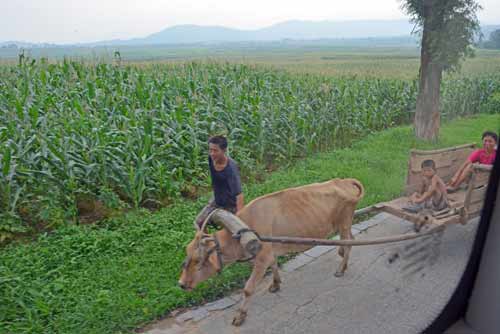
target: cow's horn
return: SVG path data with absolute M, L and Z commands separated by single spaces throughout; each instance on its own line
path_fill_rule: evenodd
M 247 225 L 240 219 L 235 215 L 225 210 L 220 209 L 216 209 L 211 213 L 210 218 L 213 222 L 225 228 L 230 231 L 234 235 L 238 235 L 240 236 L 239 240 L 241 245 L 245 251 L 253 257 L 261 250 L 262 246 L 259 239 L 255 233 L 249 229 Z
M 207 226 L 210 221 L 214 221 L 213 220 L 212 218 L 216 210 L 210 212 L 205 219 L 200 228 L 195 221 L 195 225 L 198 230 L 198 231 L 202 231 L 204 235 L 208 234 L 205 232 Z

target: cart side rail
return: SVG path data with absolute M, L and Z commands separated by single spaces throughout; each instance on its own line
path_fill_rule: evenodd
M 482 208 L 483 207 L 490 175 L 493 165 L 473 164 L 473 171 L 466 191 L 462 213 L 462 223 L 466 223 L 467 220 L 475 217 L 480 215 Z

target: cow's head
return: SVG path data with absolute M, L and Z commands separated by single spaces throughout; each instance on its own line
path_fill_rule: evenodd
M 178 283 L 182 289 L 190 291 L 199 283 L 206 280 L 218 273 L 222 270 L 222 262 L 219 242 L 214 234 L 207 234 L 205 231 L 205 223 L 202 228 L 198 228 L 195 237 L 188 245 L 186 249 L 186 253 L 187 255 L 182 265 L 182 271 Z

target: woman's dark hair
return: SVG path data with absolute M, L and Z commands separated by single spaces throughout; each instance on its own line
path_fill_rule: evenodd
M 227 147 L 227 140 L 224 136 L 218 135 L 217 136 L 213 136 L 209 138 L 208 143 L 215 144 L 219 146 L 222 150 L 225 150 Z
M 482 139 L 483 139 L 488 136 L 492 137 L 495 141 L 497 144 L 498 142 L 498 136 L 495 132 L 491 131 L 485 131 L 482 135 Z

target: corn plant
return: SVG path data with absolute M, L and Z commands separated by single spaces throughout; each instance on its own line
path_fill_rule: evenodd
M 148 64 L 143 66 L 123 65 L 118 56 L 114 63 L 88 63 L 66 59 L 57 63 L 20 57 L 18 66 L 0 66 L 0 191 L 1 214 L 18 219 L 41 221 L 48 226 L 54 219 L 78 221 L 78 202 L 82 194 L 96 198 L 109 198 L 109 193 L 114 192 L 116 197 L 134 207 L 176 196 L 191 185 L 207 185 L 207 170 L 206 143 L 209 136 L 218 133 L 226 134 L 230 140 L 230 154 L 239 162 L 244 173 L 271 166 L 278 166 L 316 151 L 347 145 L 355 138 L 392 126 L 411 122 L 417 91 L 417 81 L 410 80 L 345 77 L 338 78 L 315 75 L 302 75 L 261 67 L 225 63 L 195 62 L 180 64 Z M 490 97 L 499 95 L 499 77 L 492 75 L 487 77 L 463 78 L 449 78 L 443 85 L 443 114 L 448 118 L 483 111 L 486 105 L 494 105 Z M 60 206 L 65 213 L 50 210 Z

